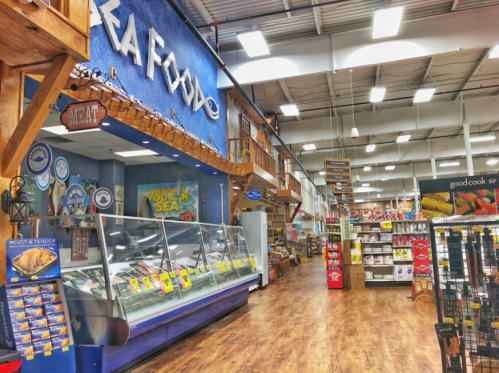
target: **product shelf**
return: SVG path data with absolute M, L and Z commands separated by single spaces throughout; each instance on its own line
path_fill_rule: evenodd
M 365 244 L 381 243 L 393 244 L 393 241 L 368 241 L 364 242 L 361 243 Z
M 367 279 L 364 281 L 369 282 L 396 282 L 396 280 L 394 279 Z
M 365 265 L 364 263 L 364 267 L 392 267 L 395 265 Z
M 326 226 L 336 226 L 340 227 L 341 225 L 340 224 L 326 223 Z
M 428 234 L 428 232 L 409 232 L 405 233 L 392 233 L 392 235 L 407 235 L 422 234 L 420 235 Z
M 412 245 L 401 245 L 399 246 L 393 246 L 393 248 L 412 248 Z

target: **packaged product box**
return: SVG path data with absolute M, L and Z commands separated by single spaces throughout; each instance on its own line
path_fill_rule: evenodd
M 39 283 L 35 283 L 35 284 L 22 285 L 22 290 L 23 296 L 27 296 L 40 294 L 40 287 Z
M 43 340 L 36 342 L 33 343 L 34 350 L 34 354 L 42 353 L 53 350 L 52 349 L 52 346 L 50 338 L 49 340 Z
M 40 318 L 35 318 L 29 319 L 29 328 L 32 330 L 37 329 L 44 328 L 48 327 L 48 319 L 45 317 L 38 317 Z
M 50 331 L 48 327 L 47 328 L 43 328 L 37 329 L 31 331 L 32 339 L 33 343 L 36 342 L 43 340 L 50 340 Z
M 394 252 L 394 260 L 396 261 L 400 261 L 401 259 L 401 250 L 399 249 L 395 249 Z
M 406 265 L 405 268 L 405 280 L 412 280 L 413 278 L 413 266 L 411 265 Z
M 30 331 L 29 330 L 27 331 L 21 331 L 17 333 L 14 333 L 14 337 L 16 345 L 20 345 L 23 343 L 31 343 L 32 341 L 32 336 Z
M 47 315 L 47 316 L 49 327 L 52 326 L 59 324 L 65 324 L 66 321 L 63 313 L 59 313 L 55 314 Z
M 41 283 L 40 286 L 40 292 L 43 294 L 49 292 L 57 292 L 57 284 L 55 281 L 51 281 L 49 282 Z
M 405 280 L 405 266 L 403 265 L 395 265 L 394 268 L 394 274 L 395 280 Z
M 29 319 L 37 318 L 42 317 L 45 315 L 44 310 L 42 306 L 32 306 L 34 307 L 27 308 L 25 309 L 26 313 L 26 318 Z
M 29 322 L 25 320 L 23 321 L 16 321 L 11 323 L 13 331 L 13 333 L 17 333 L 23 331 L 29 331 L 30 329 Z
M 344 265 L 350 264 L 351 265 L 358 265 L 363 263 L 363 257 L 361 247 L 361 240 L 360 239 L 356 240 L 344 240 L 344 251 L 343 255 Z
M 401 249 L 401 260 L 410 260 L 410 250 L 408 248 L 405 248 Z
M 24 302 L 23 297 L 12 297 L 7 300 L 9 308 L 9 310 L 18 309 L 23 309 L 24 307 Z
M 358 265 L 346 264 L 343 268 L 344 287 L 348 289 L 364 289 L 365 287 L 364 268 L 363 264 Z
M 22 344 L 18 346 L 16 346 L 17 351 L 19 351 L 23 357 L 34 354 L 34 348 L 32 343 L 25 343 L 27 344 Z
M 60 336 L 64 336 L 68 335 L 68 328 L 66 324 L 65 323 L 63 324 L 58 324 L 49 327 L 51 338 L 59 337 Z
M 24 302 L 25 308 L 37 306 L 42 306 L 42 295 L 40 294 L 36 295 L 26 296 L 24 298 Z
M 61 337 L 57 337 L 52 339 L 52 349 L 57 349 L 69 346 L 70 342 L 68 337 L 67 336 L 63 336 Z
M 8 300 L 9 298 L 18 297 L 22 297 L 23 293 L 22 290 L 22 286 L 17 286 L 13 287 L 10 287 L 6 288 L 6 292 Z
M 11 321 L 13 322 L 26 320 L 26 314 L 25 309 L 15 309 L 10 311 Z
M 47 304 L 43 307 L 45 307 L 45 311 L 46 315 L 54 314 L 55 313 L 59 313 L 63 312 L 63 306 L 61 302 L 57 303 Z

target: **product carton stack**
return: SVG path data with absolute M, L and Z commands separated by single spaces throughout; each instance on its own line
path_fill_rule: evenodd
M 344 274 L 344 287 L 348 289 L 365 289 L 364 265 L 362 259 L 363 257 L 361 247 L 360 240 L 345 240 L 343 245 L 344 249 L 343 255 L 344 261 L 344 268 L 343 266 Z

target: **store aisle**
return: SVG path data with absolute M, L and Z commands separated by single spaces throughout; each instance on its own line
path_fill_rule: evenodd
M 266 290 L 253 292 L 250 296 L 249 304 L 206 328 L 136 369 L 133 373 L 194 372 L 240 373 L 273 372 L 315 372 L 354 373 L 358 372 L 409 373 L 441 372 L 440 354 L 434 328 L 437 319 L 435 305 L 414 304 L 410 298 L 410 288 L 371 288 L 364 290 L 330 290 L 326 289 L 325 264 L 319 256 L 305 264 L 292 268 L 291 273 L 269 285 Z

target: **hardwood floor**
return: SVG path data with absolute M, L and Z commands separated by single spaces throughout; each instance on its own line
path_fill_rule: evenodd
M 442 371 L 439 348 L 434 328 L 437 319 L 435 305 L 414 304 L 410 298 L 410 287 L 396 288 L 370 288 L 363 290 L 328 290 L 326 285 L 325 264 L 320 257 L 315 257 L 309 263 L 291 268 L 291 272 L 268 286 L 266 290 L 250 293 L 249 304 L 206 328 L 134 370 L 133 373 L 208 372 L 226 373 L 315 372 L 354 373 L 358 372 L 395 373 L 433 373 Z

